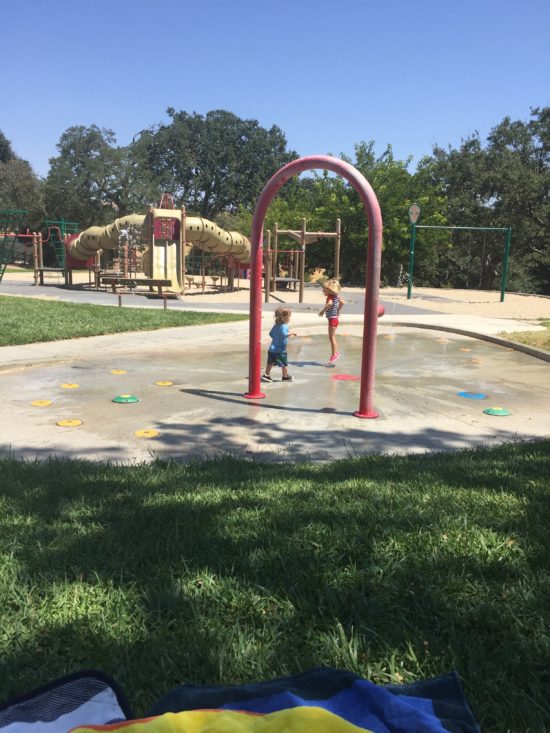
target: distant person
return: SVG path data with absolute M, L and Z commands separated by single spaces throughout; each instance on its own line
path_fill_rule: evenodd
M 261 382 L 274 382 L 270 375 L 272 367 L 277 366 L 282 368 L 282 381 L 293 381 L 293 377 L 288 372 L 287 344 L 289 336 L 295 336 L 298 334 L 289 332 L 289 323 L 291 316 L 291 308 L 281 306 L 276 309 L 274 314 L 275 322 L 269 334 L 272 342 L 268 350 L 266 367 L 264 373 L 261 378 Z
M 325 315 L 328 320 L 328 336 L 331 348 L 331 355 L 327 364 L 333 364 L 340 358 L 340 354 L 337 349 L 336 330 L 339 324 L 339 318 L 340 312 L 345 302 L 340 295 L 341 286 L 338 280 L 333 278 L 327 280 L 323 286 L 323 293 L 326 298 L 325 305 L 318 315 L 321 317 Z

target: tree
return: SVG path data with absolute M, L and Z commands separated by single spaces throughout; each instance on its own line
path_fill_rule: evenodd
M 507 117 L 490 132 L 486 151 L 487 167 L 491 174 L 485 181 L 485 194 L 491 198 L 494 221 L 500 226 L 511 226 L 513 231 L 513 251 L 511 275 L 517 282 L 518 289 L 534 289 L 539 292 L 550 293 L 550 107 L 532 109 L 530 122 L 512 121 Z
M 280 167 L 297 156 L 287 150 L 285 136 L 278 127 L 262 128 L 256 120 L 243 120 L 230 112 L 222 110 L 209 111 L 205 116 L 169 109 L 170 124 L 151 129 L 141 137 L 136 148 L 158 187 L 168 190 L 193 213 L 212 219 L 220 212 L 238 210 L 239 206 L 251 207 L 268 179 Z
M 17 158 L 13 150 L 9 141 L 0 130 L 0 163 L 6 163 Z
M 309 230 L 334 231 L 335 219 L 340 218 L 342 222 L 341 274 L 343 280 L 355 284 L 364 284 L 368 227 L 365 209 L 356 190 L 343 179 L 325 172 L 290 184 L 282 188 L 280 201 L 270 208 L 266 221 L 270 221 L 277 217 L 280 224 L 293 228 L 298 228 L 302 215 L 307 218 Z M 408 170 L 410 160 L 396 160 L 390 145 L 380 157 L 374 153 L 374 141 L 358 143 L 355 147 L 355 160 L 347 160 L 362 173 L 372 186 L 380 205 L 384 224 L 382 270 L 382 283 L 396 285 L 400 278 L 400 273 L 407 268 L 409 237 L 407 209 L 414 200 L 425 206 L 426 212 L 435 211 L 441 206 L 441 193 Z M 322 240 L 317 244 L 308 245 L 307 252 L 309 266 L 326 268 L 328 274 L 333 274 L 334 252 L 334 240 Z M 291 227 L 288 219 L 294 222 Z
M 424 211 L 426 223 L 442 223 L 436 212 L 441 208 L 443 197 L 440 187 L 431 185 L 423 178 L 409 171 L 411 159 L 398 160 L 394 157 L 392 148 L 389 144 L 380 156 L 376 156 L 374 150 L 374 141 L 360 143 L 355 146 L 355 167 L 362 173 L 372 186 L 381 208 L 384 228 L 383 233 L 382 284 L 395 286 L 404 282 L 404 274 L 407 270 L 410 238 L 409 223 L 407 214 L 409 206 L 414 202 L 418 203 Z M 365 217 L 364 208 L 355 190 L 352 197 L 353 217 L 347 226 L 354 251 L 354 280 L 364 280 L 365 240 Z
M 419 174 L 444 192 L 447 201 L 443 211 L 450 224 L 477 227 L 511 227 L 513 232 L 511 264 L 508 284 L 510 289 L 550 293 L 550 165 L 550 107 L 531 110 L 531 120 L 527 123 L 506 118 L 492 129 L 485 143 L 475 134 L 462 141 L 458 149 L 434 147 L 432 156 L 425 158 L 419 166 Z M 483 288 L 499 288 L 502 269 L 503 235 L 491 235 L 492 243 L 490 248 L 485 249 L 486 234 L 477 237 L 472 248 L 472 234 L 456 235 L 447 252 L 455 262 L 455 275 L 451 284 L 457 287 L 468 283 L 468 272 L 478 271 L 478 282 L 472 285 Z
M 100 225 L 110 222 L 117 216 L 122 216 L 129 213 L 124 178 L 124 151 L 115 147 L 116 140 L 113 131 L 92 126 L 88 127 L 79 126 L 71 127 L 63 133 L 57 146 L 60 155 L 50 160 L 50 169 L 45 185 L 46 203 L 48 214 L 51 218 L 64 218 L 78 221 L 83 229 L 93 224 Z
M 29 218 L 27 224 L 32 228 L 38 228 L 44 214 L 43 199 L 43 186 L 41 181 L 35 174 L 28 162 L 17 157 L 11 148 L 11 144 L 0 131 L 0 209 L 16 209 L 29 211 Z

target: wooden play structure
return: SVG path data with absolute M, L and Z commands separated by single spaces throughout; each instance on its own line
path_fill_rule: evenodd
M 171 195 L 163 194 L 159 207 L 151 207 L 146 214 L 128 214 L 103 227 L 92 226 L 77 234 L 78 224 L 62 220 L 44 222 L 44 232 L 30 232 L 12 235 L 12 239 L 26 237 L 28 251 L 32 250 L 35 285 L 44 285 L 47 274 L 62 277 L 66 287 L 73 287 L 73 271 L 87 271 L 89 287 L 110 289 L 114 293 L 125 291 L 138 292 L 142 288 L 161 297 L 182 296 L 191 290 L 194 294 L 205 293 L 208 286 L 229 293 L 240 286 L 240 277 L 247 278 L 250 259 L 250 242 L 241 233 L 225 231 L 212 222 L 199 217 L 189 217 L 184 207 L 175 208 Z M 335 240 L 334 261 L 334 277 L 340 276 L 341 220 L 337 219 L 334 231 L 308 231 L 306 218 L 302 218 L 300 229 L 281 229 L 276 223 L 273 231 L 267 231 L 264 248 L 263 268 L 265 303 L 279 290 L 299 290 L 299 302 L 303 303 L 306 265 L 306 246 L 323 239 Z M 9 259 L 6 246 L 2 261 Z M 297 247 L 289 246 L 288 239 L 296 243 Z
M 71 271 L 67 263 L 66 241 L 71 234 L 77 231 L 78 226 L 77 222 L 69 222 L 62 219 L 45 221 L 41 227 L 42 231 L 32 231 L 24 222 L 28 220 L 29 211 L 25 210 L 1 210 L 0 215 L 0 283 L 7 265 L 21 260 L 26 266 L 32 262 L 35 285 L 44 285 L 44 278 L 48 273 L 63 277 L 66 285 L 72 285 Z
M 23 211 L 5 211 L 0 219 L 0 281 L 7 265 L 13 260 L 15 242 L 25 242 L 26 257 L 32 252 L 35 285 L 45 285 L 44 276 L 53 274 L 62 277 L 67 288 L 73 285 L 73 271 L 88 271 L 88 284 L 97 289 L 101 287 L 110 288 L 114 294 L 123 288 L 136 292 L 142 287 L 163 297 L 182 295 L 191 287 L 204 293 L 207 286 L 231 291 L 249 268 L 250 246 L 248 239 L 237 232 L 223 230 L 214 223 L 200 217 L 188 217 L 184 207 L 176 209 L 170 194 L 164 194 L 158 207 L 151 207 L 146 214 L 131 214 L 117 219 L 106 227 L 92 226 L 77 234 L 78 225 L 73 222 L 45 222 L 47 232 L 32 232 L 21 224 L 29 212 Z
M 341 220 L 337 218 L 334 232 L 314 231 L 307 231 L 307 220 L 303 217 L 300 230 L 284 229 L 279 229 L 276 222 L 272 236 L 271 229 L 267 231 L 264 253 L 264 291 L 265 303 L 269 302 L 270 294 L 279 289 L 290 288 L 294 290 L 299 287 L 299 303 L 303 302 L 305 274 L 306 246 L 322 239 L 335 239 L 334 268 L 334 277 L 338 279 L 340 275 L 341 227 Z M 286 249 L 280 248 L 279 237 L 288 237 L 299 244 L 299 249 Z
M 235 273 L 238 279 L 243 268 L 247 267 L 250 259 L 250 245 L 248 239 L 237 232 L 223 230 L 214 223 L 200 217 L 188 217 L 184 207 L 175 209 L 171 196 L 164 194 L 159 207 L 151 207 L 146 215 L 133 214 L 122 217 L 105 227 L 90 227 L 68 242 L 68 251 L 73 261 L 86 261 L 100 253 L 103 258 L 109 253 L 118 252 L 117 267 L 111 272 L 100 267 L 96 277 L 96 287 L 103 285 L 109 287 L 115 292 L 120 288 L 135 289 L 144 285 L 150 291 L 157 290 L 159 295 L 184 295 L 190 287 L 196 285 L 195 277 L 199 277 L 204 292 L 207 275 L 215 288 L 219 279 L 221 287 L 234 288 Z M 211 263 L 217 263 L 213 272 Z M 197 251 L 199 264 L 197 269 Z

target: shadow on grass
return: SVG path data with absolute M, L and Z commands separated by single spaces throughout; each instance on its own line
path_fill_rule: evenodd
M 547 621 L 550 604 L 549 542 L 550 496 L 542 477 L 550 475 L 550 441 L 444 455 L 396 457 L 373 456 L 321 465 L 277 465 L 225 457 L 187 465 L 157 462 L 126 467 L 77 461 L 25 462 L 3 459 L 0 589 L 3 597 L 0 696 L 24 692 L 63 673 L 97 666 L 117 678 L 140 712 L 179 681 L 232 683 L 283 675 L 321 664 L 345 667 L 378 681 L 423 679 L 456 667 L 465 679 L 467 691 L 484 731 L 542 729 L 549 716 L 550 646 Z

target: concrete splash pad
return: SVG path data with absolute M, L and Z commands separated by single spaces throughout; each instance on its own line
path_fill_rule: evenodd
M 358 326 L 343 327 L 338 340 L 343 358 L 331 369 L 323 364 L 330 353 L 324 327 L 298 328 L 301 336 L 289 343 L 290 370 L 296 381 L 281 383 L 279 369 L 271 373 L 277 381 L 264 385 L 267 399 L 250 402 L 242 397 L 247 387 L 246 323 L 233 323 L 220 326 L 105 337 L 14 349 L 33 349 L 31 364 L 15 361 L 0 374 L 0 394 L 4 407 L 0 454 L 29 459 L 53 456 L 127 462 L 155 458 L 185 460 L 228 453 L 263 460 L 327 460 L 376 452 L 403 453 L 447 450 L 548 436 L 550 423 L 549 364 L 516 351 L 482 341 L 423 329 L 380 327 L 374 407 L 382 414 L 378 420 L 360 420 L 351 415 L 358 405 L 362 329 Z M 505 416 L 487 415 L 482 410 L 501 406 L 512 414 Z M 112 402 L 119 395 L 135 395 L 139 402 Z M 487 394 L 487 399 L 465 399 L 460 392 Z

